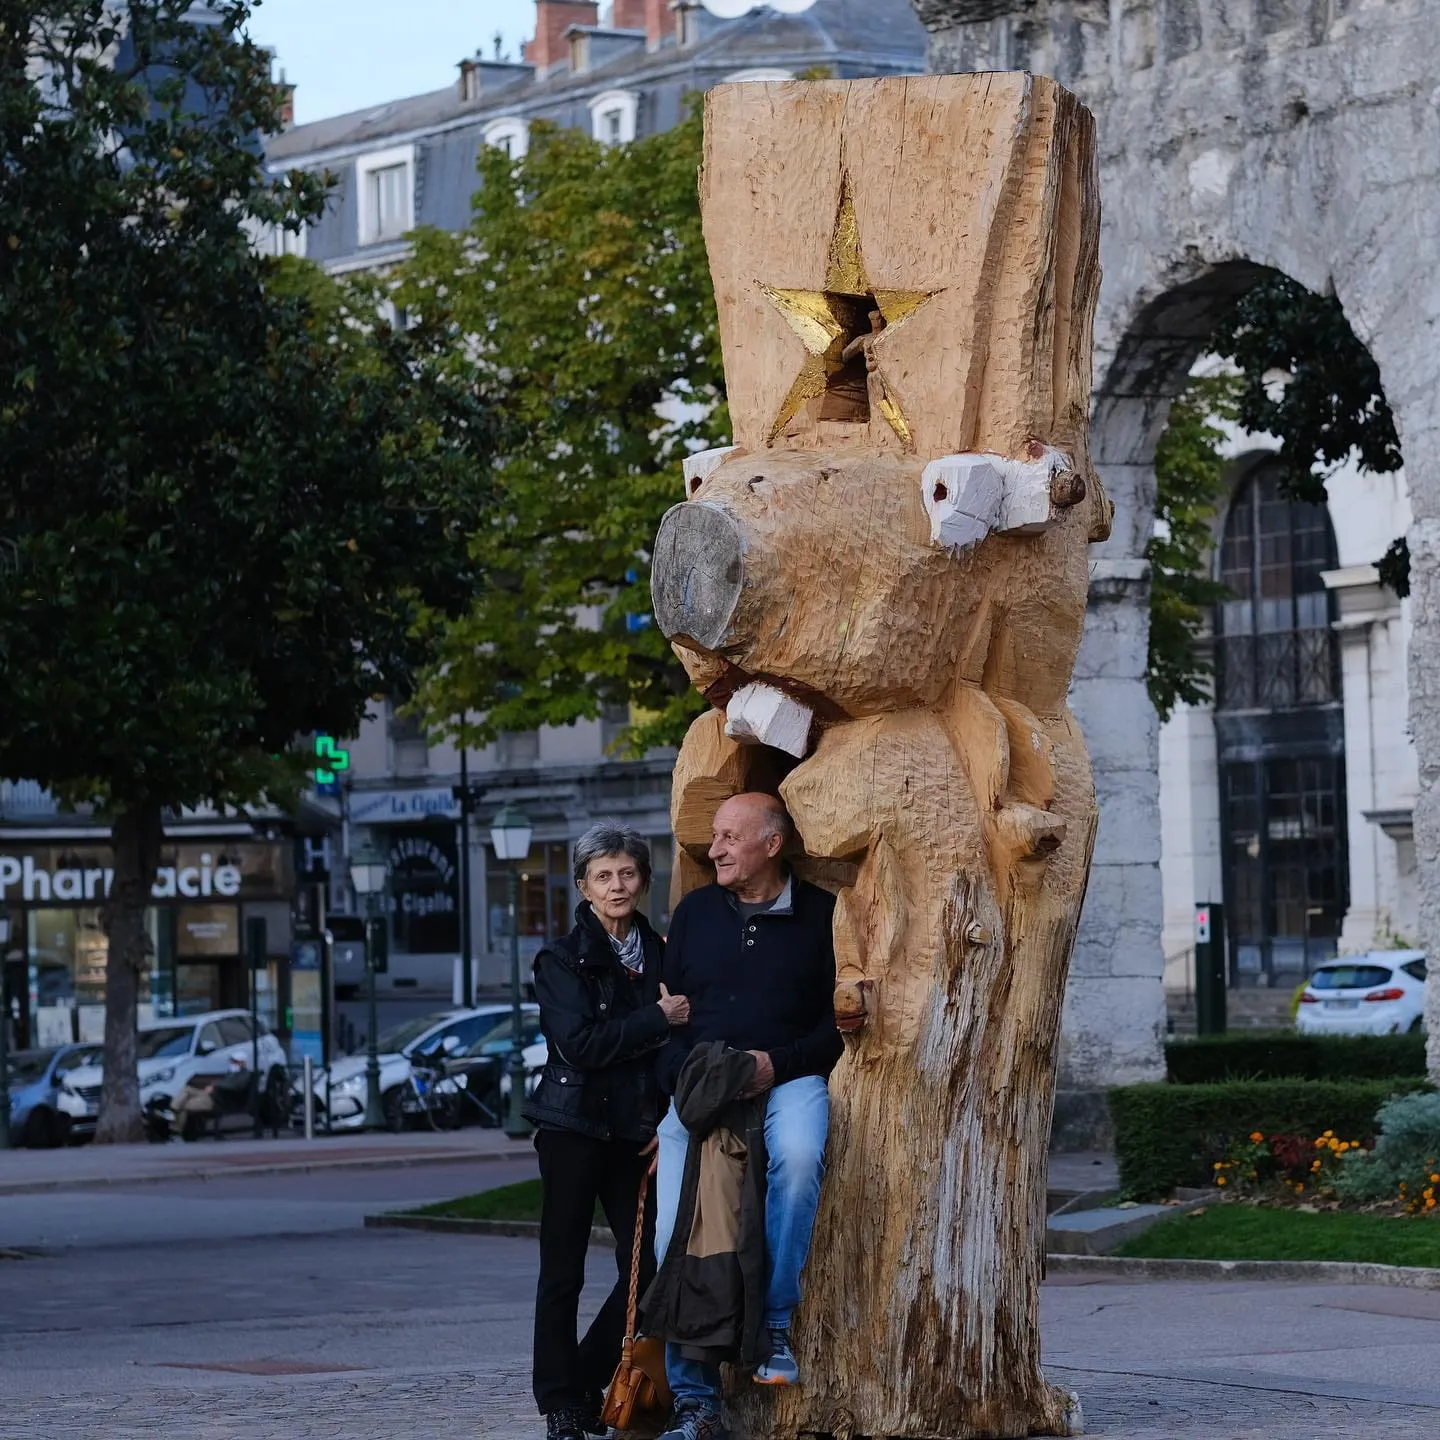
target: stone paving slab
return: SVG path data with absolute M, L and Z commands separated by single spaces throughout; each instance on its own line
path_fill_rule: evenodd
M 31 1440 L 158 1440 L 389 1440 L 416 1433 L 430 1440 L 541 1440 L 545 1432 L 528 1394 L 528 1372 L 513 1366 L 394 1375 L 281 1376 L 261 1384 L 210 1383 L 198 1374 L 193 1384 L 158 1383 L 143 1393 L 74 1395 L 7 1403 L 0 1419 L 0 1437 Z M 1388 1440 L 1431 1440 L 1440 1429 L 1440 1407 L 1341 1398 L 1215 1382 L 1048 1367 L 1049 1378 L 1081 1394 L 1087 1435 L 1115 1440 L 1305 1440 L 1383 1435 Z

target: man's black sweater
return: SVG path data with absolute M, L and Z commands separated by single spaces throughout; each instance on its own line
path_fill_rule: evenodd
M 673 1095 L 679 1071 L 694 1044 L 715 1039 L 735 1048 L 769 1053 L 777 1085 L 804 1075 L 828 1076 L 843 1051 L 834 1020 L 835 963 L 832 924 L 835 901 L 831 893 L 791 877 L 789 906 L 782 896 L 775 907 L 743 920 L 735 897 L 716 883 L 689 893 L 673 913 L 662 974 L 669 993 L 690 999 L 690 1024 L 672 1031 L 670 1040 L 658 1059 L 658 1077 L 663 1091 Z

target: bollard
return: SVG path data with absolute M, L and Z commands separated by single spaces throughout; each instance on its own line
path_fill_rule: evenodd
M 311 1056 L 307 1055 L 303 1057 L 303 1095 L 304 1139 L 311 1142 L 314 1137 L 314 1103 L 313 1080 L 313 1061 Z

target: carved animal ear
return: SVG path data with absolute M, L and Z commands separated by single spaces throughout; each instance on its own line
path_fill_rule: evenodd
M 1084 478 L 1076 474 L 1064 452 L 1036 443 L 1030 445 L 1028 459 L 1017 460 L 987 452 L 948 455 L 929 462 L 922 473 L 922 498 L 931 522 L 932 541 L 961 554 L 993 532 L 1012 534 L 1038 534 L 1049 528 L 1056 517 L 1056 510 L 1076 503 L 1086 495 Z
M 742 452 L 737 445 L 704 450 L 685 457 L 682 463 L 686 498 L 692 498 L 708 476 L 729 458 Z

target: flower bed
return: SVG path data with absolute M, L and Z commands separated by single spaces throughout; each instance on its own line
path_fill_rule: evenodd
M 1250 1135 L 1299 1137 L 1293 1145 L 1311 1144 L 1328 1130 L 1345 1141 L 1367 1146 L 1378 1134 L 1377 1111 L 1392 1096 L 1429 1089 L 1424 1080 L 1410 1079 L 1336 1082 L 1295 1080 L 1183 1085 L 1151 1084 L 1115 1088 L 1109 1092 L 1121 1192 L 1128 1199 L 1143 1200 L 1166 1196 L 1179 1186 L 1203 1187 L 1214 1183 L 1216 1161 L 1228 1161 L 1234 1149 L 1248 1144 Z M 1306 1163 L 1318 1157 L 1313 1149 Z

